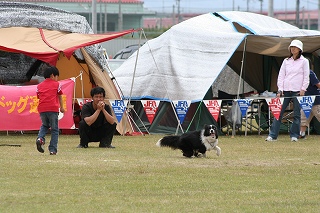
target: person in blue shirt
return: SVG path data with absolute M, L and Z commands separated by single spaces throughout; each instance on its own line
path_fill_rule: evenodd
M 308 119 L 306 118 L 305 113 L 301 111 L 301 115 L 300 134 L 300 138 L 305 138 L 305 132 L 309 124 L 313 117 L 316 117 L 319 122 L 320 122 L 320 82 L 315 73 L 311 70 L 310 71 L 310 76 L 309 74 L 310 81 L 309 85 L 305 94 L 307 96 L 313 95 L 317 95 L 313 104 L 311 112 Z

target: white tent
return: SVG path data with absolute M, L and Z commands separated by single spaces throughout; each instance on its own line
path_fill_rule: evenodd
M 266 60 L 263 56 L 275 58 L 279 67 L 283 58 L 289 55 L 288 46 L 292 39 L 299 38 L 304 44 L 304 53 L 312 53 L 320 48 L 320 31 L 303 30 L 276 19 L 266 16 L 247 12 L 231 11 L 229 12 L 209 13 L 192 18 L 174 26 L 160 36 L 147 42 L 139 49 L 138 54 L 134 54 L 120 67 L 113 73 L 120 87 L 124 97 L 137 100 L 146 98 L 164 100 L 189 100 L 196 101 L 203 100 L 213 84 L 218 84 L 217 78 L 221 71 L 229 67 L 239 74 L 244 69 L 243 78 L 255 89 L 262 92 L 266 89 L 276 90 L 274 81 L 278 71 L 277 66 L 266 67 Z M 230 84 L 237 83 L 239 79 L 229 79 Z M 234 95 L 238 91 L 233 91 Z

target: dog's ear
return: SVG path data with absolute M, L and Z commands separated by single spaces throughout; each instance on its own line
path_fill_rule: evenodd
M 206 129 L 208 125 L 206 124 L 205 123 L 203 129 Z

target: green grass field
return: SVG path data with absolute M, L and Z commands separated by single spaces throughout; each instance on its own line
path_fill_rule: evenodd
M 60 135 L 58 155 L 50 156 L 47 150 L 44 154 L 37 152 L 35 145 L 36 135 L 32 134 L 21 135 L 12 133 L 8 135 L 0 134 L 1 144 L 20 144 L 22 147 L 0 146 L 1 179 L 0 202 L 0 212 L 8 213 L 13 212 L 125 212 L 231 212 L 320 212 L 320 136 L 313 135 L 296 143 L 290 141 L 288 135 L 281 135 L 277 142 L 264 142 L 266 135 L 260 136 L 256 135 L 231 137 L 227 136 L 220 136 L 219 145 L 222 150 L 222 155 L 218 158 L 214 152 L 208 152 L 206 158 L 184 158 L 179 150 L 155 147 L 155 142 L 164 135 L 126 136 L 115 136 L 113 144 L 117 149 L 106 149 L 98 148 L 98 143 L 90 143 L 88 149 L 78 149 L 79 135 Z

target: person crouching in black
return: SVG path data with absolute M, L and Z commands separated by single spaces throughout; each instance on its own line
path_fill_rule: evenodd
M 99 147 L 104 148 L 116 148 L 111 145 L 114 134 L 116 130 L 116 123 L 113 118 L 110 106 L 104 102 L 105 96 L 105 90 L 101 87 L 95 87 L 91 90 L 90 94 L 92 98 L 92 101 L 87 103 L 82 106 L 81 115 L 81 120 L 79 123 L 79 127 L 80 143 L 77 148 L 87 148 L 89 142 L 100 142 Z

